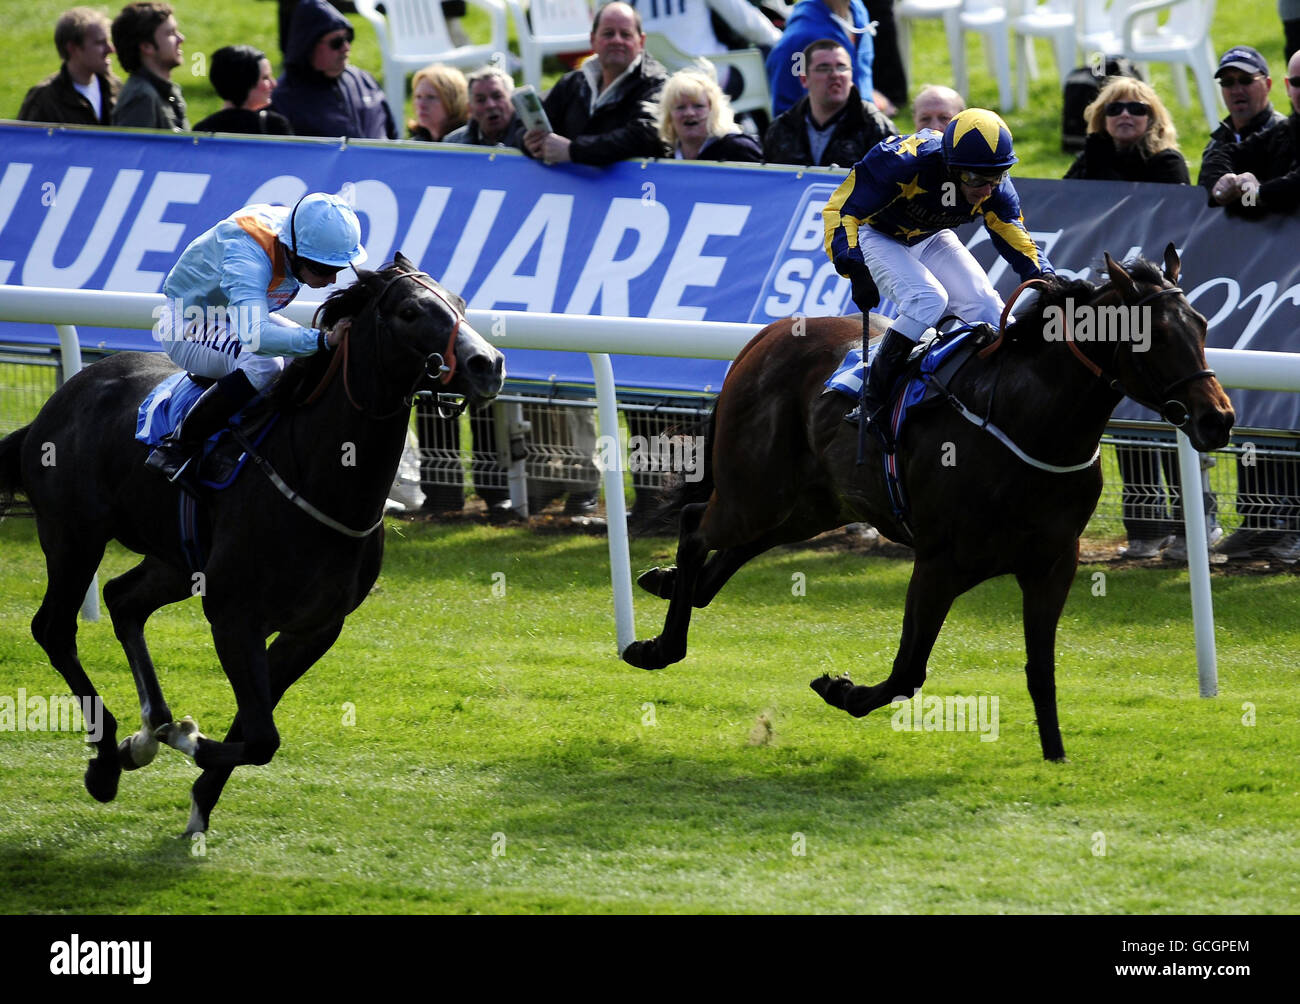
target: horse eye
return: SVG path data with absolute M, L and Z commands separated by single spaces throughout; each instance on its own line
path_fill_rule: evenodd
M 399 312 L 401 319 L 409 322 L 417 319 L 420 312 L 416 307 L 408 305 Z

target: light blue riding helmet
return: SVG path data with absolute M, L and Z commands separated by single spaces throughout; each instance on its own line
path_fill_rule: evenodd
M 340 196 L 314 193 L 303 197 L 292 210 L 289 223 L 286 243 L 296 255 L 324 264 L 341 268 L 351 264 L 360 266 L 367 258 L 367 254 L 360 241 L 361 231 L 359 221 L 353 209 Z

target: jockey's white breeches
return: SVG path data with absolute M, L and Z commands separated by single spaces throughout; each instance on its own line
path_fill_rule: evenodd
M 893 301 L 898 307 L 898 315 L 891 328 L 914 342 L 949 313 L 969 323 L 986 322 L 997 326 L 1004 303 L 991 284 L 986 273 L 952 230 L 944 229 L 914 245 L 908 246 L 864 224 L 856 233 L 861 252 L 882 297 Z
M 238 320 L 221 309 L 206 310 L 202 318 L 192 317 L 187 321 L 173 301 L 166 307 L 168 316 L 160 319 L 156 332 L 164 350 L 176 364 L 190 373 L 216 380 L 238 369 L 243 370 L 252 386 L 259 391 L 263 390 L 279 376 L 285 365 L 285 358 L 258 354 L 241 341 L 236 330 Z M 264 324 L 293 325 L 278 314 L 265 315 Z

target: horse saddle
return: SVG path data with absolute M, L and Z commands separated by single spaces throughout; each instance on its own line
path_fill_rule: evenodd
M 138 411 L 136 439 L 150 446 L 155 446 L 178 426 L 211 381 L 197 380 L 182 372 L 167 377 L 146 396 Z M 246 463 L 249 456 L 228 427 L 216 433 L 207 440 L 199 463 L 198 482 L 214 491 L 224 489 L 234 482 Z M 267 398 L 259 394 L 232 417 L 229 424 L 239 429 L 243 438 L 255 447 L 261 443 L 280 414 Z
M 910 410 L 948 400 L 947 388 L 958 373 L 985 343 L 985 328 L 981 326 L 967 326 L 954 331 L 934 334 L 921 340 L 905 362 L 901 376 L 891 392 L 895 438 L 901 429 L 903 419 Z M 849 349 L 842 363 L 825 383 L 825 393 L 835 391 L 845 394 L 856 402 L 860 397 L 866 370 L 860 348 L 854 347 Z

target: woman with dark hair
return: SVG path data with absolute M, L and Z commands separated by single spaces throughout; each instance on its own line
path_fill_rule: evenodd
M 237 45 L 220 48 L 213 54 L 209 76 L 214 89 L 224 101 L 223 108 L 194 125 L 194 131 L 259 134 L 292 135 L 294 131 L 285 117 L 269 109 L 272 92 L 276 85 L 270 62 L 263 52 L 249 45 Z

